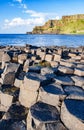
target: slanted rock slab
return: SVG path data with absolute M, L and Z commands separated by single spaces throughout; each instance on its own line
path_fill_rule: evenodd
M 61 85 L 59 85 L 55 83 L 45 86 L 41 87 L 39 90 L 39 95 L 38 100 L 39 100 L 46 103 L 54 106 L 58 108 L 59 110 L 58 106 L 60 105 L 60 100 L 62 99 L 63 100 L 66 96 L 64 93 L 64 92 Z
M 58 130 L 54 128 L 56 128 L 56 126 L 57 126 L 59 130 L 66 130 L 62 124 L 60 122 L 60 116 L 58 110 L 57 111 L 56 107 L 49 105 L 45 103 L 39 102 L 38 102 L 32 106 L 31 107 L 29 111 L 29 113 L 27 119 L 27 130 L 34 130 L 32 129 L 39 130 L 52 130 L 50 129 L 54 130 Z
M 61 119 L 62 121 L 69 130 L 84 130 L 84 101 L 78 100 L 73 100 L 67 99 L 62 103 L 61 112 Z
M 66 94 L 68 99 L 75 99 L 80 100 L 84 100 L 84 90 L 82 88 L 75 86 L 63 86 L 63 88 Z
M 56 83 L 64 85 L 74 85 L 74 83 L 70 77 L 68 76 L 64 76 L 66 75 L 62 76 L 58 76 L 55 78 L 54 78 Z

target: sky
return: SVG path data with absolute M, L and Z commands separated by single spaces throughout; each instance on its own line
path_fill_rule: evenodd
M 67 15 L 80 14 L 84 14 L 84 0 L 0 0 L 0 34 L 9 33 L 23 33 L 23 34 L 27 32 L 28 31 L 32 31 L 32 29 L 36 26 L 42 25 L 47 21 L 50 19 L 61 19 L 62 16 Z

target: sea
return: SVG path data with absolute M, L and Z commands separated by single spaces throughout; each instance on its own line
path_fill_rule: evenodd
M 49 34 L 51 35 L 47 34 L 43 35 L 37 34 L 0 34 L 0 46 L 14 45 L 17 46 L 23 46 L 27 44 L 30 44 L 36 46 L 62 46 L 71 47 L 75 47 L 84 46 L 84 35 L 61 35 Z

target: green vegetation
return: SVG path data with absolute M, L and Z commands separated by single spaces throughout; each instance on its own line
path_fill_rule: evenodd
M 84 15 L 83 14 L 81 15 L 77 15 L 67 16 L 63 16 L 61 20 L 49 20 L 49 21 L 44 24 L 46 25 L 41 26 L 37 26 L 33 29 L 32 33 L 34 34 L 38 33 L 36 34 L 84 34 Z

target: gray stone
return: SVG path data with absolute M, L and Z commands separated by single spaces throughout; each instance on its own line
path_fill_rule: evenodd
M 0 111 L 7 111 L 12 104 L 13 96 L 11 96 L 11 95 L 0 92 L 0 103 L 1 101 L 0 107 Z
M 58 69 L 60 72 L 67 74 L 73 74 L 74 72 L 74 70 L 72 68 L 63 66 L 59 66 Z
M 47 77 L 40 74 L 34 73 L 30 72 L 32 73 L 28 72 L 25 77 L 24 80 L 24 88 L 29 90 L 32 91 L 37 91 L 38 90 L 40 86 L 46 85 L 50 83 L 51 83 L 51 78 L 45 78 Z
M 19 67 L 19 65 L 14 63 L 10 63 L 8 64 L 7 64 L 3 73 L 1 77 L 2 77 L 3 83 L 4 84 L 5 84 L 8 85 L 6 84 L 13 85 L 14 83 L 15 77 L 18 71 Z
M 9 72 L 12 72 L 17 73 L 18 70 L 20 65 L 15 63 L 8 63 L 5 68 L 4 72 L 2 73 L 6 73 L 5 74 Z
M 75 82 L 75 86 L 80 86 L 80 87 L 84 86 L 84 78 L 79 76 L 73 76 L 71 77 L 74 82 Z
M 26 127 L 24 123 L 22 122 L 24 121 L 14 121 L 10 119 L 11 120 L 1 120 L 0 123 L 0 130 L 26 130 Z
M 52 67 L 58 67 L 58 62 L 54 61 L 51 61 L 50 63 Z
M 60 61 L 61 59 L 61 55 L 55 54 L 54 55 L 54 61 Z
M 51 74 L 54 72 L 52 68 L 47 67 L 43 67 L 42 69 L 41 67 L 41 73 L 42 75 Z
M 9 109 L 8 111 L 11 117 L 11 119 L 18 120 L 18 121 L 25 120 L 28 113 L 28 108 L 26 108 L 18 103 L 14 104 L 12 104 Z
M 55 83 L 51 84 L 46 86 L 44 86 L 39 89 L 39 93 L 38 100 L 46 103 L 54 106 L 58 108 L 59 110 L 60 100 L 65 100 L 63 99 L 67 96 L 64 94 L 64 92 L 61 85 L 59 85 Z
M 19 64 L 23 64 L 24 62 L 27 58 L 27 54 L 22 54 L 18 55 L 18 62 Z
M 32 66 L 28 68 L 28 72 L 31 72 L 40 73 L 41 69 L 41 67 L 39 66 Z
M 11 60 L 10 56 L 6 53 L 5 52 L 2 56 L 2 61 L 5 62 L 9 62 Z
M 75 68 L 74 74 L 80 76 L 84 76 L 84 68 Z
M 68 96 L 67 98 L 69 99 L 73 99 L 84 100 L 84 90 L 82 88 L 75 86 L 63 86 L 63 88 L 65 92 Z
M 43 124 L 47 123 L 51 123 L 51 124 L 56 122 L 60 120 L 58 119 L 60 119 L 58 110 L 54 107 L 50 105 L 40 102 L 38 102 L 32 106 L 31 107 L 29 111 L 29 113 L 27 119 L 27 130 L 34 130 L 32 129 L 38 130 L 38 127 L 42 125 Z M 40 128 L 40 130 L 43 130 L 43 128 Z M 31 124 L 32 122 L 32 126 Z M 46 130 L 45 128 L 44 130 Z
M 53 59 L 53 55 L 49 54 L 46 54 L 45 59 L 46 61 L 51 62 Z
M 15 77 L 15 73 L 14 72 L 10 72 L 6 74 L 5 75 L 3 80 L 3 84 L 6 85 L 13 85 L 14 83 Z
M 61 119 L 62 121 L 69 130 L 84 130 L 84 101 L 78 100 L 73 100 L 67 99 L 62 103 L 61 112 Z
M 33 61 L 29 59 L 27 59 L 24 64 L 23 69 L 23 71 L 27 72 L 28 70 L 29 66 L 33 65 Z
M 63 60 L 65 61 L 61 60 L 60 63 L 60 65 L 69 67 L 74 68 L 77 66 L 72 62 L 67 61 L 69 60 Z
M 28 108 L 29 108 L 35 103 L 36 103 L 38 95 L 38 93 L 35 88 L 32 92 L 32 90 L 33 88 L 28 89 L 27 87 L 27 89 L 23 87 L 25 86 L 22 84 L 22 86 L 20 88 L 19 100 L 21 104 L 22 105 Z
M 55 78 L 54 79 L 56 83 L 64 85 L 74 85 L 74 83 L 70 77 L 68 76 L 64 76 L 66 75 L 62 76 L 58 76 Z

